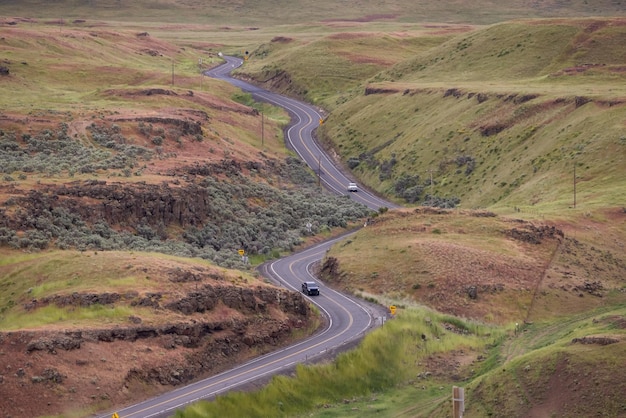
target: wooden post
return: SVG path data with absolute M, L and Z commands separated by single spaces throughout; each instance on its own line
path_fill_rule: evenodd
M 464 388 L 453 386 L 452 401 L 453 399 L 453 418 L 462 418 L 464 410 Z

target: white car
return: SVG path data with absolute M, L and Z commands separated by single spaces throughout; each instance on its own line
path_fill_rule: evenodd
M 358 187 L 356 183 L 349 183 L 347 191 L 348 190 L 350 192 L 356 192 L 358 191 Z

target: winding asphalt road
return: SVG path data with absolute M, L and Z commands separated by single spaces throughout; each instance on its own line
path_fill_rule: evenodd
M 257 358 L 220 374 L 174 390 L 149 400 L 115 411 L 120 418 L 139 417 L 166 417 L 189 404 L 202 399 L 209 399 L 232 390 L 241 389 L 246 385 L 272 375 L 289 370 L 299 363 L 315 360 L 360 339 L 367 332 L 384 321 L 384 313 L 376 308 L 338 292 L 320 283 L 320 295 L 309 298 L 328 319 L 326 327 L 314 335 L 296 344 Z M 313 140 L 312 134 L 322 116 L 313 106 L 267 91 L 229 76 L 232 70 L 242 65 L 243 59 L 225 56 L 226 63 L 204 73 L 209 76 L 227 81 L 249 93 L 257 100 L 266 102 L 285 108 L 291 116 L 291 123 L 287 133 L 286 141 L 310 167 L 316 170 L 321 166 L 320 178 L 326 188 L 338 194 L 348 194 L 347 186 L 350 180 L 335 167 L 331 160 Z M 306 280 L 315 280 L 311 272 L 311 266 L 321 259 L 330 246 L 343 238 L 339 237 L 263 266 L 263 273 L 280 285 L 299 292 L 301 283 Z M 352 198 L 375 210 L 383 206 L 391 208 L 396 207 L 361 188 L 358 193 L 350 193 Z M 112 417 L 113 411 L 101 417 Z

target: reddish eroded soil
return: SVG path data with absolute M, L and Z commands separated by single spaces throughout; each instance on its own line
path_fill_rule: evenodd
M 49 326 L 41 330 L 24 330 L 0 333 L 0 415 L 13 418 L 74 413 L 80 416 L 142 400 L 175 387 L 219 372 L 248 359 L 292 342 L 294 330 L 310 328 L 313 316 L 308 304 L 300 294 L 267 286 L 243 287 L 204 280 L 196 286 L 197 270 L 178 277 L 192 282 L 177 282 L 175 291 L 115 294 L 74 294 L 50 297 L 33 304 L 27 309 L 34 310 L 51 303 L 67 306 L 114 301 L 106 306 L 140 306 L 153 312 L 144 320 L 138 316 L 129 317 L 127 323 L 107 324 L 105 319 L 101 326 L 80 327 L 67 324 L 62 327 Z

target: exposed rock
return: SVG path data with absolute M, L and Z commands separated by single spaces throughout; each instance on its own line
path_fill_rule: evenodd
M 605 289 L 602 283 L 598 281 L 589 282 L 585 281 L 583 285 L 574 287 L 574 290 L 588 293 L 595 296 L 602 297 L 602 295 L 601 291 Z
M 70 295 L 55 295 L 41 299 L 40 303 L 44 305 L 50 304 L 54 304 L 60 307 L 69 306 L 86 307 L 98 304 L 99 305 L 111 305 L 123 298 L 118 293 L 81 293 L 75 292 Z
M 336 281 L 339 277 L 340 270 L 339 266 L 339 262 L 336 258 L 332 257 L 327 257 L 322 265 L 320 270 L 320 274 L 324 277 Z
M 481 133 L 481 135 L 487 137 L 495 135 L 503 131 L 508 128 L 508 126 L 504 124 L 498 123 L 491 125 L 486 125 L 479 127 L 479 129 Z
M 581 338 L 574 338 L 571 343 L 586 344 L 592 344 L 603 345 L 601 346 L 617 343 L 620 341 L 614 338 L 604 337 L 583 337 Z
M 536 244 L 540 244 L 545 239 L 555 239 L 553 238 L 561 239 L 564 237 L 564 233 L 560 230 L 553 226 L 538 226 L 528 223 L 523 226 L 523 228 L 513 228 L 505 233 L 515 239 L 525 242 Z
M 159 303 L 162 297 L 162 293 L 146 293 L 145 295 L 136 299 L 131 302 L 131 306 L 151 307 L 157 308 L 161 305 Z
M 56 353 L 57 349 L 67 350 L 66 351 L 78 349 L 81 347 L 82 339 L 82 334 L 79 330 L 78 332 L 72 332 L 65 334 L 50 334 L 46 333 L 27 344 L 26 349 L 27 352 L 38 351 L 46 351 L 50 353 Z
M 214 335 L 194 345 L 202 348 L 188 356 L 188 361 L 184 364 L 176 363 L 162 364 L 157 367 L 133 368 L 127 372 L 126 381 L 137 379 L 144 382 L 172 385 L 179 385 L 191 381 L 200 374 L 208 371 L 217 372 L 224 369 L 232 358 L 253 346 L 276 346 L 291 334 L 291 328 L 286 323 L 274 320 L 266 320 L 258 318 L 248 325 L 245 333 L 234 334 L 218 337 Z M 185 345 L 185 342 L 192 341 L 193 337 L 187 338 L 177 338 L 168 340 L 170 345 Z M 193 327 L 186 331 L 195 331 Z M 254 323 L 258 320 L 262 323 Z

